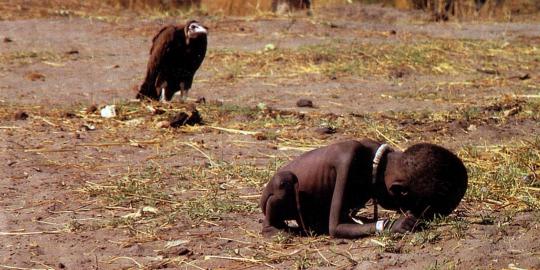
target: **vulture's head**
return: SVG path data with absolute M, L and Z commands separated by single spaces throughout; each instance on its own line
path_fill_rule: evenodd
M 204 26 L 198 22 L 194 20 L 191 20 L 186 24 L 185 29 L 185 34 L 187 41 L 188 44 L 190 40 L 197 39 L 201 37 L 206 37 L 208 33 L 208 29 Z

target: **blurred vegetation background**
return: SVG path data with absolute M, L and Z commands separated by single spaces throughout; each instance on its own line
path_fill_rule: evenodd
M 23 13 L 32 14 L 50 15 L 54 13 L 67 13 L 86 12 L 111 14 L 123 11 L 130 11 L 142 14 L 150 12 L 161 12 L 167 15 L 173 15 L 189 11 L 198 11 L 214 15 L 251 15 L 271 12 L 272 1 L 276 1 L 280 3 L 293 3 L 300 0 L 89 0 L 85 1 L 77 0 L 2 0 L 0 4 L 0 19 L 9 19 L 9 15 L 2 15 L 2 13 L 9 14 Z M 433 13 L 436 19 L 446 19 L 450 17 L 466 18 L 471 17 L 507 17 L 511 15 L 523 15 L 536 13 L 540 12 L 540 0 L 312 0 L 312 6 L 315 11 L 329 6 L 356 2 L 370 4 L 381 4 L 387 6 L 393 6 L 399 9 L 408 10 L 422 10 Z M 57 12 L 61 9 L 65 12 Z M 51 9 L 57 10 L 53 12 Z
M 441 11 L 446 8 L 455 15 L 461 15 L 466 16 L 476 12 L 482 14 L 488 12 L 508 12 L 512 13 L 531 12 L 538 12 L 540 9 L 540 1 L 536 0 L 312 0 L 314 7 L 325 7 L 325 6 L 345 3 L 360 2 L 371 4 L 381 3 L 385 5 L 389 5 L 394 6 L 400 9 L 422 9 L 430 11 Z M 270 11 L 271 5 L 273 1 L 287 3 L 292 3 L 299 0 L 107 0 L 110 4 L 120 7 L 133 9 L 144 8 L 176 8 L 180 7 L 189 8 L 195 7 L 204 9 L 210 12 L 221 12 L 227 14 L 245 14 L 264 11 Z

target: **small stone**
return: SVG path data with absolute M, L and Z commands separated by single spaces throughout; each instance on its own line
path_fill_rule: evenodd
M 96 129 L 97 128 L 93 125 L 89 124 L 85 124 L 81 125 L 80 131 L 81 130 L 88 131 L 92 131 Z
M 507 117 L 515 115 L 521 111 L 521 108 L 519 107 L 513 107 L 513 108 L 506 110 L 503 112 L 504 116 Z
M 64 117 L 69 118 L 75 118 L 76 116 L 76 114 L 72 112 L 65 112 L 64 115 Z
M 531 78 L 531 76 L 527 73 L 525 74 L 520 76 L 519 79 L 522 80 L 527 80 Z
M 176 128 L 181 126 L 184 125 L 189 117 L 189 115 L 188 114 L 184 112 L 180 112 L 172 117 L 169 122 L 170 122 L 170 127 Z
M 313 108 L 313 102 L 311 100 L 305 99 L 301 99 L 297 101 L 296 105 L 299 107 L 306 107 Z
M 30 72 L 25 75 L 25 78 L 31 81 L 45 81 L 45 75 L 44 75 L 40 73 L 34 72 Z
M 411 69 L 405 66 L 399 66 L 401 67 L 396 67 L 390 70 L 389 73 L 389 77 L 392 78 L 397 78 L 397 79 L 405 77 L 411 74 Z
M 266 140 L 268 139 L 266 135 L 262 133 L 256 133 L 255 136 L 256 139 L 259 140 Z
M 154 112 L 152 113 L 155 115 L 160 115 L 165 113 L 165 110 L 164 110 L 160 108 L 156 108 Z
M 169 128 L 171 125 L 172 124 L 168 121 L 161 121 L 157 123 L 156 126 L 158 128 Z
M 204 96 L 200 96 L 195 102 L 195 103 L 200 104 L 206 104 L 206 100 Z
M 405 76 L 405 72 L 402 70 L 397 70 L 390 72 L 390 77 L 397 78 L 403 78 Z
M 477 126 L 473 124 L 472 124 L 466 129 L 469 131 L 476 131 L 477 130 Z
M 529 174 L 531 175 L 524 176 L 520 179 L 525 183 L 528 184 L 533 183 L 533 179 L 535 179 L 534 175 L 533 174 Z M 8 166 L 10 166 L 9 163 Z
M 396 35 L 397 33 L 397 31 L 395 30 L 390 30 L 389 33 L 391 35 Z
M 202 122 L 202 118 L 199 113 L 198 110 L 195 109 L 191 111 L 191 115 L 188 118 L 185 123 L 186 125 L 190 125 L 201 124 Z
M 85 110 L 87 114 L 90 114 L 96 112 L 98 108 L 95 104 L 92 105 L 86 108 L 86 110 Z
M 269 107 L 265 104 L 267 103 L 261 102 L 257 104 L 257 108 L 260 110 L 265 110 Z
M 16 120 L 26 120 L 29 116 L 26 112 L 22 111 L 18 111 L 13 115 L 13 119 Z
M 166 112 L 164 111 L 166 110 L 164 110 L 160 108 L 154 108 L 153 106 L 149 105 L 146 107 L 148 111 L 155 115 L 160 115 Z
M 336 133 L 336 129 L 332 127 L 319 127 L 314 130 L 315 132 L 320 134 L 323 135 L 333 134 Z
M 266 45 L 265 44 L 264 51 L 272 51 L 276 50 L 276 45 L 275 45 L 271 43 Z
M 180 246 L 176 246 L 178 247 L 172 247 L 164 250 L 158 251 L 158 255 L 164 256 L 165 258 L 183 256 L 190 256 L 194 253 L 192 251 L 187 248 Z
M 9 43 L 14 41 L 12 39 L 8 37 L 4 37 L 3 42 L 5 43 Z

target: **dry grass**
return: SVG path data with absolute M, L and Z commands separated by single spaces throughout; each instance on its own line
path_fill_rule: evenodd
M 65 111 L 59 110 L 45 111 L 38 107 L 22 108 L 32 115 L 60 125 L 67 129 L 75 129 L 83 123 L 93 123 L 104 133 L 95 139 L 112 144 L 85 144 L 91 148 L 115 147 L 132 147 L 147 137 L 154 138 L 153 144 L 160 145 L 159 155 L 155 156 L 150 164 L 142 168 L 129 168 L 124 172 L 110 175 L 106 181 L 89 182 L 78 191 L 89 200 L 98 199 L 101 206 L 113 215 L 99 223 L 86 224 L 77 229 L 106 227 L 127 228 L 135 239 L 147 241 L 159 238 L 160 231 L 177 223 L 216 222 L 229 215 L 247 215 L 258 212 L 257 197 L 263 185 L 281 164 L 287 160 L 287 156 L 266 160 L 266 166 L 254 164 L 247 160 L 229 161 L 219 158 L 222 154 L 203 145 L 198 146 L 207 156 L 215 161 L 215 165 L 194 165 L 178 168 L 160 165 L 159 159 L 166 159 L 181 149 L 200 156 L 198 152 L 171 139 L 175 135 L 168 130 L 153 129 L 153 124 L 179 109 L 172 109 L 165 115 L 147 118 L 139 125 L 140 133 L 151 135 L 125 140 L 114 140 L 117 134 L 125 134 L 130 128 L 130 121 L 148 113 L 144 105 L 137 103 L 118 104 L 120 113 L 119 120 L 102 120 L 97 115 L 80 113 L 80 118 L 64 119 Z M 452 136 L 443 130 L 454 122 L 461 119 L 477 125 L 503 125 L 507 122 L 526 118 L 537 122 L 540 118 L 540 104 L 535 100 L 505 98 L 480 107 L 468 106 L 444 113 L 416 114 L 404 113 L 339 116 L 310 114 L 300 118 L 294 113 L 262 110 L 237 106 L 207 105 L 198 107 L 205 117 L 206 125 L 227 128 L 279 134 L 269 141 L 257 142 L 252 135 L 240 135 L 239 146 L 251 141 L 250 147 L 257 147 L 262 154 L 268 142 L 279 147 L 287 146 L 307 149 L 330 143 L 328 139 L 316 139 L 297 131 L 319 126 L 321 122 L 330 122 L 344 134 L 355 138 L 368 137 L 392 142 L 398 147 L 404 148 L 412 142 L 424 140 L 429 137 L 431 141 L 443 141 Z M 470 186 L 465 200 L 468 207 L 484 211 L 540 211 L 540 137 L 527 138 L 523 137 L 503 144 L 481 146 L 477 145 L 463 146 L 457 151 L 469 170 Z M 437 232 L 429 231 L 412 236 L 412 245 L 436 241 L 441 238 Z M 324 260 L 314 264 L 313 257 L 319 257 L 315 251 L 297 255 L 296 265 L 328 265 Z M 0 110 L 0 118 L 8 119 L 18 107 L 4 105 Z M 203 126 L 183 129 L 186 133 L 219 132 L 207 130 Z M 450 236 L 460 238 L 463 220 L 450 227 L 458 226 Z M 92 170 L 99 168 L 100 164 L 81 162 L 79 166 Z M 240 124 L 235 120 L 235 116 L 245 116 L 255 120 Z M 273 264 L 280 260 L 271 256 L 257 259 Z M 424 126 L 431 128 L 435 127 L 435 132 L 427 134 L 421 131 Z M 517 107 L 521 108 L 515 114 L 505 115 L 505 111 Z M 383 239 L 384 250 L 394 250 L 390 243 Z M 469 219 L 479 218 L 474 211 L 466 211 Z M 145 212 L 143 207 L 154 207 L 158 212 Z M 15 134 L 23 132 L 24 128 L 10 130 Z M 139 211 L 140 216 L 129 216 Z M 415 119 L 414 123 L 408 124 L 409 119 Z
M 122 229 L 128 238 L 126 244 L 169 240 L 166 232 L 179 226 L 186 229 L 203 224 L 213 226 L 243 217 L 248 219 L 259 216 L 258 197 L 264 184 L 283 163 L 302 151 L 285 151 L 278 156 L 267 158 L 268 146 L 307 149 L 331 143 L 331 138 L 316 139 L 299 131 L 319 126 L 321 122 L 331 122 L 344 135 L 358 138 L 367 137 L 389 141 L 402 148 L 417 140 L 446 141 L 454 135 L 443 131 L 456 120 L 464 119 L 479 126 L 485 123 L 494 124 L 492 119 L 498 119 L 496 125 L 523 119 L 538 120 L 540 116 L 540 106 L 536 100 L 510 99 L 494 100 L 480 108 L 469 105 L 446 113 L 413 114 L 398 113 L 335 116 L 313 113 L 300 117 L 294 113 L 270 111 L 238 106 L 208 105 L 198 106 L 208 126 L 278 134 L 267 141 L 257 141 L 253 135 L 230 134 L 202 126 L 183 128 L 179 131 L 155 129 L 153 124 L 183 107 L 175 105 L 163 116 L 146 117 L 137 127 L 139 133 L 123 138 L 117 134 L 130 134 L 132 120 L 148 114 L 144 104 L 132 103 L 118 104 L 121 113 L 118 120 L 104 120 L 94 114 L 78 113 L 84 108 L 68 110 L 82 118 L 65 118 L 66 109 L 47 110 L 37 107 L 22 107 L 32 116 L 29 125 L 8 130 L 14 136 L 30 134 L 35 137 L 46 136 L 52 129 L 76 130 L 83 123 L 95 124 L 100 133 L 93 136 L 97 144 L 87 143 L 83 147 L 108 152 L 110 148 L 121 149 L 160 146 L 148 165 L 140 167 L 128 167 L 97 181 L 89 181 L 74 193 L 84 201 L 96 201 L 94 209 L 105 214 L 99 220 L 70 222 L 65 228 L 72 232 L 111 228 Z M 224 249 L 220 256 L 228 260 L 239 260 L 249 265 L 263 265 L 288 264 L 298 269 L 314 267 L 343 267 L 352 266 L 371 258 L 354 256 L 355 250 L 378 247 L 381 251 L 393 253 L 407 253 L 416 247 L 426 245 L 436 246 L 443 240 L 465 238 L 468 226 L 476 222 L 489 225 L 507 215 L 511 216 L 520 211 L 540 211 L 540 138 L 527 136 L 496 145 L 465 145 L 456 150 L 465 162 L 470 176 L 468 193 L 460 209 L 460 217 L 450 217 L 431 224 L 431 229 L 420 233 L 400 237 L 384 235 L 349 246 L 339 246 L 325 237 L 296 237 L 280 236 L 269 242 L 262 239 L 256 230 L 246 230 L 237 248 Z M 235 147 L 257 149 L 256 156 L 266 161 L 254 163 L 249 158 L 237 160 L 223 159 L 219 150 L 197 142 L 193 142 L 206 156 L 174 139 L 178 132 L 195 135 L 204 132 L 218 136 L 235 136 Z M 100 170 L 103 163 L 88 159 L 74 164 L 49 156 L 52 165 L 91 171 Z M 204 162 L 176 167 L 162 161 L 179 153 L 196 157 Z M 0 119 L 8 119 L 21 106 L 0 107 Z M 43 123 L 44 120 L 57 125 L 30 131 L 26 127 Z M 515 114 L 505 116 L 504 111 L 515 106 L 522 108 Z M 184 265 L 184 260 L 162 259 L 171 265 Z M 236 116 L 248 117 L 254 121 L 238 123 Z M 434 133 L 424 133 L 423 127 L 438 127 Z M 204 264 L 204 259 L 186 261 L 195 265 Z M 36 149 L 45 153 L 50 147 L 44 146 Z M 414 123 L 406 122 L 416 118 Z
M 216 74 L 223 79 L 276 77 L 295 77 L 310 74 L 329 76 L 352 76 L 368 78 L 375 76 L 391 76 L 398 70 L 410 73 L 429 75 L 451 74 L 449 75 L 481 74 L 484 79 L 483 72 L 492 72 L 510 77 L 520 71 L 525 72 L 535 67 L 536 63 L 530 59 L 540 59 L 539 48 L 528 44 L 511 44 L 503 42 L 455 40 L 422 40 L 409 44 L 375 44 L 356 42 L 334 42 L 327 44 L 303 47 L 294 50 L 278 48 L 271 51 L 243 52 L 224 50 L 211 50 L 207 58 L 210 67 L 213 67 Z M 496 83 L 502 81 L 495 79 L 483 83 Z M 251 72 L 254 68 L 258 72 Z
M 82 59 L 77 54 L 73 54 L 58 52 L 48 51 L 31 50 L 33 51 L 18 51 L 14 52 L 0 53 L 0 65 L 3 65 L 0 69 L 9 66 L 21 66 L 34 64 L 38 63 L 42 63 L 51 66 L 61 66 L 65 62 L 69 60 L 77 60 Z

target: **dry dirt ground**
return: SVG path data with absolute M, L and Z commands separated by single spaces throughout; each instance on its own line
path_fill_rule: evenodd
M 188 103 L 163 104 L 134 102 L 134 89 L 142 80 L 152 35 L 164 24 L 187 18 L 146 17 L 127 14 L 104 16 L 70 16 L 68 12 L 58 12 L 56 16 L 0 20 L 0 269 L 262 269 L 266 268 L 289 269 L 540 269 L 540 122 L 540 25 L 537 20 L 514 22 L 428 22 L 423 15 L 384 7 L 354 4 L 316 10 L 314 17 L 262 15 L 242 18 L 192 14 L 210 27 L 209 53 L 197 76 Z M 343 139 L 372 137 L 402 149 L 416 142 L 429 141 L 451 148 L 465 161 L 469 172 L 469 190 L 462 204 L 451 217 L 433 222 L 428 230 L 404 236 L 381 235 L 359 240 L 340 240 L 323 236 L 262 238 L 259 233 L 262 215 L 256 205 L 263 186 L 277 168 L 307 150 Z M 175 129 L 159 127 L 160 122 L 190 106 L 198 96 L 205 96 L 206 104 L 196 104 L 204 123 Z M 115 103 L 119 116 L 109 119 L 101 118 L 99 108 Z M 315 108 L 297 108 L 295 104 L 300 97 L 313 100 Z M 162 109 L 163 114 L 150 112 L 149 107 Z M 336 132 L 321 133 L 320 128 Z

